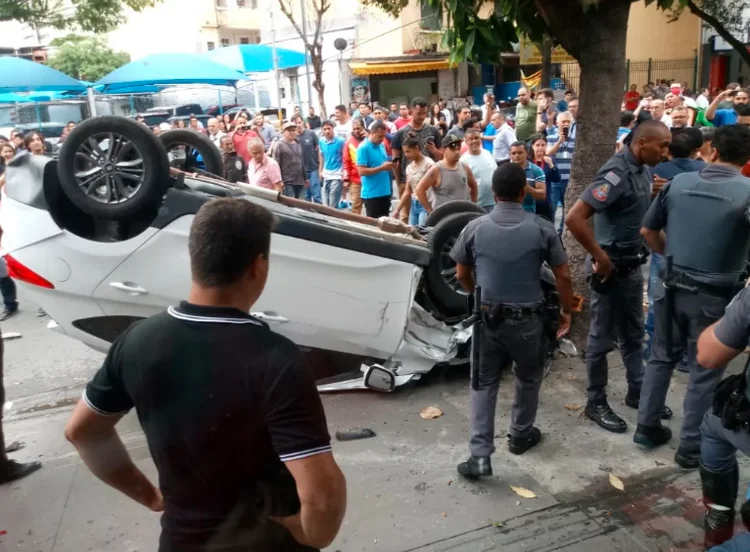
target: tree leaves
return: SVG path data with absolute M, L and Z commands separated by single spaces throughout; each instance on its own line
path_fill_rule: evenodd
M 53 41 L 53 45 L 59 49 L 47 60 L 49 66 L 80 80 L 96 81 L 107 74 L 130 61 L 130 56 L 124 52 L 115 52 L 101 39 L 97 37 L 76 35 L 73 34 Z
M 126 21 L 126 11 L 131 10 L 139 12 L 148 7 L 154 6 L 159 0 L 0 0 L 0 21 L 9 21 L 13 20 L 41 27 L 50 27 L 59 29 L 74 28 L 97 33 L 102 33 L 110 31 Z

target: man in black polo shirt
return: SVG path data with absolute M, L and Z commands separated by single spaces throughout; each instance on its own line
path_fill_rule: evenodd
M 164 510 L 159 552 L 265 552 L 308 551 L 330 545 L 340 528 L 346 505 L 346 482 L 332 455 L 325 415 L 311 374 L 298 347 L 248 314 L 264 289 L 268 272 L 272 214 L 246 199 L 227 198 L 206 203 L 196 215 L 188 238 L 193 282 L 188 301 L 130 327 L 112 346 L 102 368 L 89 383 L 66 429 L 66 437 L 72 442 L 91 471 L 101 480 L 154 511 Z M 159 473 L 159 489 L 154 486 L 132 462 L 115 429 L 116 422 L 134 406 Z

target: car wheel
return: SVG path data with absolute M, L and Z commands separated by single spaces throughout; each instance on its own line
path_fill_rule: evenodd
M 159 137 L 169 153 L 170 165 L 186 172 L 196 172 L 196 169 L 223 178 L 225 170 L 221 152 L 208 137 L 196 131 L 183 129 L 174 129 L 162 133 Z
M 463 289 L 457 279 L 456 264 L 450 256 L 451 251 L 464 227 L 472 220 L 481 214 L 473 212 L 463 212 L 447 216 L 436 225 L 430 232 L 428 236 L 428 244 L 432 252 L 432 257 L 430 263 L 425 272 L 426 287 L 429 293 L 436 303 L 439 311 L 445 316 L 458 316 L 467 312 L 467 294 Z
M 485 210 L 470 201 L 463 201 L 457 200 L 455 201 L 450 201 L 435 208 L 427 217 L 425 221 L 425 226 L 434 227 L 443 219 L 451 215 L 459 213 L 471 213 L 486 214 Z
M 134 121 L 123 117 L 105 116 L 87 119 L 76 126 L 62 143 L 58 160 L 58 174 L 61 186 L 66 195 L 75 206 L 88 215 L 111 220 L 125 219 L 141 212 L 157 208 L 170 183 L 168 158 L 165 148 L 159 140 L 149 129 Z

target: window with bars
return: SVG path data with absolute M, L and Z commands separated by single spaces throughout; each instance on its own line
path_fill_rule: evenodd
M 245 0 L 236 0 L 237 6 L 240 7 L 245 7 Z
M 240 44 L 249 44 L 249 38 L 247 37 L 241 37 L 240 40 Z
M 210 51 L 215 49 L 215 43 L 211 41 L 210 41 L 208 42 L 207 43 L 207 49 Z
M 222 47 L 229 46 L 230 44 L 230 40 L 226 38 L 223 38 L 222 37 L 221 42 Z
M 442 23 L 438 7 L 428 3 L 426 0 L 422 0 L 420 3 L 421 11 L 421 15 L 420 28 L 428 30 L 440 30 L 442 27 Z

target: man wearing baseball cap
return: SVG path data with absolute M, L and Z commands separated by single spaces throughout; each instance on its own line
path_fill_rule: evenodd
M 477 202 L 478 188 L 476 180 L 470 168 L 466 164 L 460 162 L 462 138 L 451 132 L 441 141 L 444 149 L 443 159 L 430 168 L 417 186 L 416 193 L 417 198 L 424 207 L 428 214 L 438 206 L 450 201 L 459 200 Z
M 306 182 L 301 145 L 296 138 L 297 126 L 294 122 L 289 121 L 285 121 L 282 126 L 283 133 L 281 138 L 273 149 L 272 156 L 280 166 L 282 178 L 284 185 L 284 195 L 299 199 L 304 199 L 304 189 L 310 183 Z

